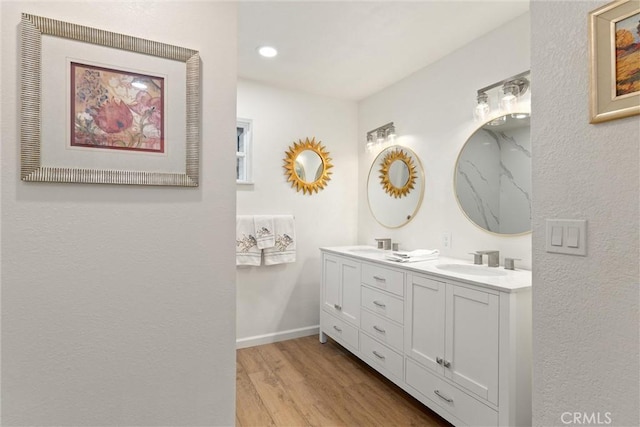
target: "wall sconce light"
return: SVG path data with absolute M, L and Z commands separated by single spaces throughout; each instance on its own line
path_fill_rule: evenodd
M 367 133 L 367 140 L 366 147 L 369 151 L 373 150 L 376 145 L 382 144 L 386 142 L 391 142 L 395 139 L 396 133 L 395 127 L 393 122 L 391 122 L 372 130 Z
M 491 112 L 491 106 L 489 100 L 489 94 L 493 92 L 497 92 L 498 103 L 497 107 L 505 113 L 512 112 L 518 104 L 521 98 L 528 90 L 530 83 L 528 77 L 531 72 L 527 71 L 478 90 L 476 98 L 477 102 L 474 109 L 474 119 L 484 122 Z

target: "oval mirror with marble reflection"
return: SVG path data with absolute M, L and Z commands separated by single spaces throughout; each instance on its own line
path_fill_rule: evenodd
M 378 154 L 371 166 L 368 177 L 367 188 L 367 194 L 370 211 L 376 220 L 386 228 L 398 228 L 406 224 L 414 218 L 422 202 L 424 190 L 424 172 L 420 161 L 416 154 L 408 148 L 396 145 L 388 147 Z M 404 161 L 398 159 L 399 153 L 409 161 L 413 169 Z M 381 183 L 381 175 L 385 176 Z
M 531 160 L 530 115 L 526 113 L 512 113 L 492 120 L 484 124 L 471 135 L 460 152 L 455 169 L 454 187 L 459 206 L 470 221 L 486 231 L 506 235 L 515 235 L 531 232 Z

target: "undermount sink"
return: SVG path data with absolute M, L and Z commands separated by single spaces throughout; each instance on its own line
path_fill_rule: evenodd
M 354 247 L 346 250 L 349 252 L 365 254 L 378 254 L 384 252 L 382 251 L 384 250 L 375 248 L 367 247 Z
M 496 268 L 490 268 L 485 266 L 468 264 L 441 264 L 436 266 L 436 268 L 446 271 L 462 274 L 470 275 L 483 276 L 503 276 L 507 275 L 507 272 L 503 270 L 499 270 Z

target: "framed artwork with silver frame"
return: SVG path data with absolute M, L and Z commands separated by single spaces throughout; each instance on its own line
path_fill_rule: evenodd
M 21 180 L 31 182 L 120 184 L 197 187 L 199 183 L 200 117 L 200 60 L 199 51 L 23 13 L 21 25 L 20 113 Z

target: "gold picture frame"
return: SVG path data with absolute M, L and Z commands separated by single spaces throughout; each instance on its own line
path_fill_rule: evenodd
M 640 114 L 640 54 L 640 0 L 619 0 L 608 4 L 589 13 L 590 67 L 590 123 L 598 123 L 630 116 Z
M 24 13 L 21 22 L 20 115 L 21 179 L 28 182 L 115 184 L 197 187 L 199 183 L 200 107 L 200 59 L 198 51 Z M 137 75 L 151 80 L 158 76 L 168 83 L 160 105 L 149 102 L 150 96 L 138 89 L 136 101 L 127 106 L 107 88 L 111 83 L 93 83 L 91 96 L 97 99 L 94 88 L 101 84 L 105 93 L 98 98 L 105 104 L 95 104 L 94 108 L 80 113 L 110 135 L 115 134 L 133 122 L 131 109 L 137 111 L 139 120 L 136 126 L 137 143 L 147 137 L 145 126 L 155 111 L 162 110 L 162 118 L 154 117 L 164 130 L 164 123 L 168 123 L 169 133 L 160 133 L 158 138 L 162 139 L 162 154 L 138 149 L 135 153 L 119 150 L 124 140 L 110 139 L 109 146 L 93 144 L 70 144 L 76 136 L 77 122 L 71 111 L 78 95 L 73 84 L 73 63 L 78 60 L 83 62 L 88 73 L 98 74 L 108 69 L 112 79 L 132 80 Z M 104 123 L 114 118 L 116 109 L 128 118 L 123 122 L 117 121 L 118 129 L 105 127 Z M 99 113 L 108 104 L 110 111 Z
M 289 150 L 285 152 L 284 167 L 287 178 L 287 182 L 291 182 L 291 187 L 310 195 L 314 192 L 324 189 L 330 179 L 332 164 L 328 153 L 320 141 L 315 142 L 315 137 L 311 139 L 299 140 L 289 147 Z

